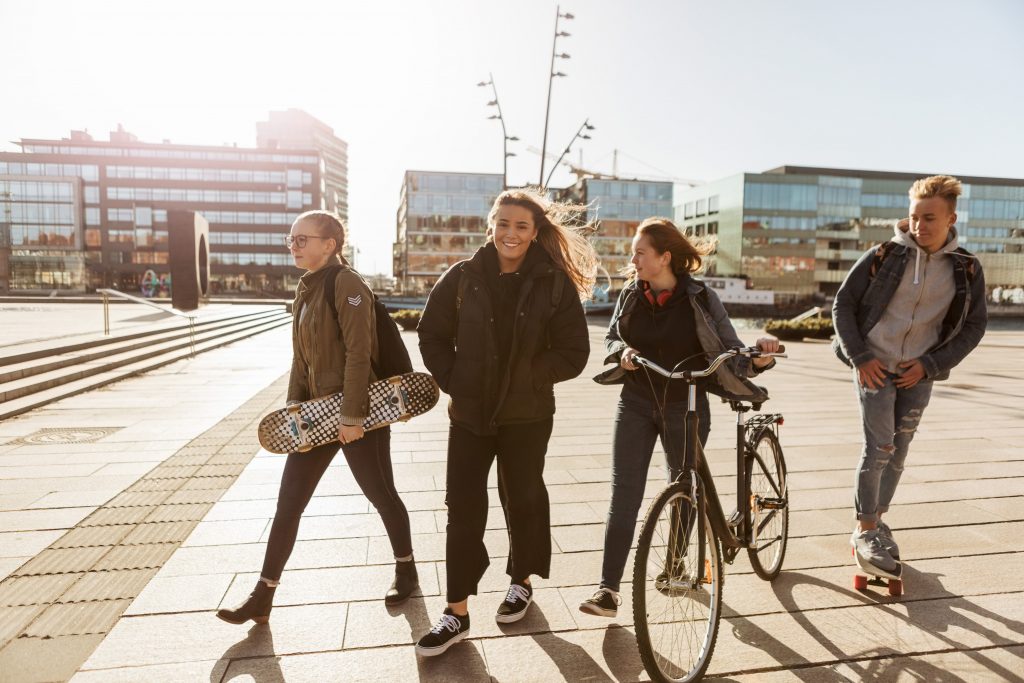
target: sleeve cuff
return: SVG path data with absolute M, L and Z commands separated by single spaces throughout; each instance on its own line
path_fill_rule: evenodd
M 366 418 L 364 417 L 356 417 L 346 416 L 342 415 L 340 419 L 340 424 L 344 426 L 362 426 L 362 425 Z

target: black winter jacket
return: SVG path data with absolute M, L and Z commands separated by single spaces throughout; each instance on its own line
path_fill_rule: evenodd
M 523 280 L 514 312 L 509 363 L 501 369 L 494 312 L 485 277 L 485 249 L 495 250 L 490 242 L 469 259 L 455 264 L 441 277 L 431 291 L 418 326 L 419 345 L 423 361 L 444 392 L 450 395 L 449 414 L 451 421 L 479 435 L 495 434 L 498 426 L 544 420 L 555 413 L 553 384 L 579 376 L 589 356 L 589 336 L 583 308 L 576 290 L 566 274 L 558 269 L 539 245 L 531 245 L 522 273 Z M 559 292 L 553 292 L 556 277 L 564 279 Z M 458 286 L 461 278 L 466 279 L 464 287 Z M 462 301 L 457 303 L 461 288 Z

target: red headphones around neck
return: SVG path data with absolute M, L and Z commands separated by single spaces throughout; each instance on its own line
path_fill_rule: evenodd
M 674 293 L 674 288 L 660 291 L 656 296 L 647 281 L 642 281 L 642 290 L 646 298 L 652 305 L 663 306 L 671 297 Z

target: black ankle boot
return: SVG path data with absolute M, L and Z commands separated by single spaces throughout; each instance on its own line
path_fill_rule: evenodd
M 385 597 L 385 601 L 386 605 L 393 606 L 398 605 L 406 601 L 411 594 L 418 586 L 418 575 L 414 560 L 396 562 L 395 577 L 393 582 Z
M 258 624 L 267 624 L 272 608 L 273 598 L 276 588 L 268 586 L 264 581 L 260 580 L 245 602 L 233 609 L 219 609 L 215 616 L 231 624 L 242 624 L 251 619 Z

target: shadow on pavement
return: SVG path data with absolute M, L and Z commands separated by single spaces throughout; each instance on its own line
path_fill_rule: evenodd
M 794 677 L 808 681 L 848 681 L 849 677 L 834 670 L 835 662 L 842 662 L 860 681 L 889 681 L 904 677 L 941 683 L 967 683 L 966 679 L 919 659 L 914 659 L 892 648 L 879 647 L 853 652 L 844 652 L 823 633 L 797 604 L 794 594 L 798 587 L 814 586 L 846 595 L 854 594 L 866 605 L 872 604 L 941 640 L 948 646 L 938 652 L 956 651 L 973 660 L 997 677 L 1006 680 L 1016 680 L 1018 675 L 985 656 L 984 652 L 942 634 L 955 630 L 980 635 L 995 645 L 1001 637 L 966 614 L 971 613 L 1001 623 L 1015 632 L 1024 634 L 1024 624 L 998 615 L 944 589 L 938 579 L 941 574 L 926 574 L 904 565 L 904 580 L 909 590 L 928 597 L 916 600 L 906 595 L 901 599 L 894 599 L 883 593 L 853 591 L 800 572 L 784 572 L 770 586 L 792 619 L 830 653 L 832 660 L 811 662 L 775 636 L 745 617 L 731 615 L 726 618 L 737 639 L 768 654 Z M 904 616 L 892 606 L 902 606 L 908 613 Z M 871 624 L 861 623 L 854 626 L 865 627 Z M 840 613 L 852 608 L 833 610 Z
M 251 680 L 257 683 L 284 683 L 285 679 L 280 666 L 280 658 L 275 655 L 272 631 L 270 625 L 254 625 L 249 629 L 246 638 L 234 644 L 220 656 L 220 661 L 227 663 L 228 667 L 222 678 L 214 679 L 212 673 L 210 683 L 227 683 L 237 677 L 247 681 Z M 270 652 L 270 656 L 252 658 L 253 651 Z M 243 657 L 248 659 L 232 661 Z

